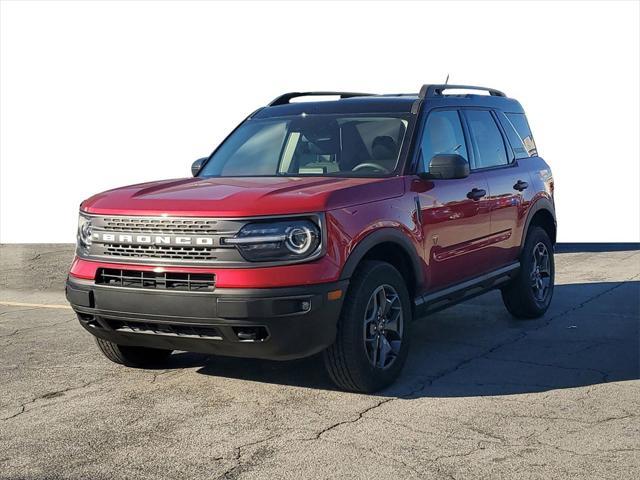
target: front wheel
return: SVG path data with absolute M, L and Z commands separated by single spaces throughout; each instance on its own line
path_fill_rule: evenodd
M 517 277 L 508 285 L 502 289 L 502 298 L 507 309 L 514 317 L 528 319 L 541 317 L 547 310 L 553 295 L 555 270 L 553 248 L 549 237 L 545 230 L 539 227 L 533 227 L 528 234 L 522 253 L 520 270 Z
M 145 347 L 128 346 L 120 345 L 104 339 L 95 337 L 95 340 L 98 347 L 105 357 L 115 363 L 133 367 L 146 367 L 151 368 L 161 366 L 167 361 L 169 356 L 172 352 L 171 350 L 164 350 Z
M 410 337 L 411 311 L 410 297 L 403 278 L 397 270 L 388 263 L 376 261 L 366 261 L 358 269 L 352 280 L 341 314 L 335 343 L 324 352 L 325 366 L 334 383 L 342 389 L 357 392 L 371 392 L 381 389 L 393 382 L 398 376 L 407 357 Z

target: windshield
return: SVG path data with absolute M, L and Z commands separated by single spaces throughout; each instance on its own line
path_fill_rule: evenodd
M 399 116 L 369 115 L 309 115 L 303 114 L 295 117 L 260 119 L 249 119 L 233 132 L 211 157 L 198 176 L 236 177 L 241 176 L 338 176 L 347 177 L 370 176 L 387 176 L 396 169 L 408 122 L 406 118 Z

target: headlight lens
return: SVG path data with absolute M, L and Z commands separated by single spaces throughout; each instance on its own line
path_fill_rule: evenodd
M 78 219 L 77 240 L 77 247 L 79 251 L 85 253 L 91 245 L 92 241 L 92 226 L 90 218 L 80 214 Z
M 304 219 L 294 219 L 286 221 L 280 221 L 265 223 L 252 223 L 244 226 L 235 237 L 225 239 L 223 243 L 235 246 L 246 260 L 258 262 L 263 261 L 272 261 L 295 260 L 307 258 L 317 252 L 321 243 L 321 236 L 320 229 L 317 224 L 310 220 Z

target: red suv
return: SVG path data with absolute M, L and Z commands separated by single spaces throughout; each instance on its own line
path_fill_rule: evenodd
M 556 235 L 552 173 L 539 155 L 522 107 L 498 90 L 466 86 L 424 85 L 418 94 L 375 95 L 343 92 L 287 93 L 249 115 L 210 156 L 193 163 L 193 178 L 158 181 L 114 189 L 86 199 L 80 207 L 77 253 L 69 274 L 65 292 L 83 327 L 96 337 L 100 350 L 112 361 L 129 366 L 151 366 L 166 361 L 173 350 L 267 359 L 294 359 L 322 352 L 328 373 L 340 388 L 370 393 L 391 383 L 399 374 L 407 356 L 414 319 L 498 287 L 507 309 L 518 319 L 544 315 L 555 288 L 553 251 Z M 333 95 L 340 98 L 331 101 L 291 102 L 295 97 Z

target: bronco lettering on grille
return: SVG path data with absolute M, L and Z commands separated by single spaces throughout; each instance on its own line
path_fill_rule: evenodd
M 126 244 L 167 245 L 189 245 L 212 246 L 215 240 L 211 237 L 181 236 L 171 235 L 157 236 L 159 235 L 146 235 L 124 234 L 93 232 L 93 239 L 98 242 Z

